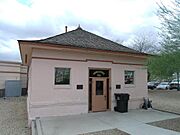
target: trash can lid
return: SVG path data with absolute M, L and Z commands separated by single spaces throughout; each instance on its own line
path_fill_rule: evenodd
M 115 94 L 115 99 L 118 100 L 129 100 L 129 94 L 127 93 L 115 93 L 114 96 Z
M 113 94 L 118 96 L 119 95 L 128 95 L 129 97 L 129 94 L 127 93 L 115 93 Z

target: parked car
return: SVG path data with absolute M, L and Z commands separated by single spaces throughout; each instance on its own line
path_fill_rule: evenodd
M 162 82 L 155 88 L 158 89 L 162 89 L 166 90 L 169 89 L 169 82 Z
M 151 81 L 153 82 L 148 82 L 147 86 L 149 87 L 147 88 L 152 90 L 155 89 L 157 85 L 155 81 Z
M 169 85 L 170 85 L 169 89 L 171 90 L 174 89 L 178 89 L 178 83 L 177 79 L 175 79 L 171 81 Z M 180 82 L 179 85 L 180 87 Z

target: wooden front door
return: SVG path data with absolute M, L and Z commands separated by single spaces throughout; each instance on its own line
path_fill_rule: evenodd
M 92 111 L 95 112 L 99 111 L 103 111 L 107 110 L 107 81 L 106 83 L 107 79 L 108 78 L 93 78 L 92 81 Z

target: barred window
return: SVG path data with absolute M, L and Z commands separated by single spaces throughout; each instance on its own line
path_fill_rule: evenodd
M 134 71 L 125 71 L 125 84 L 134 84 Z
M 70 83 L 70 68 L 55 68 L 55 85 L 69 85 Z

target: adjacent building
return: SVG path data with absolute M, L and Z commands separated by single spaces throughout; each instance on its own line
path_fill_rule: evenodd
M 21 83 L 22 92 L 21 93 L 22 95 L 26 95 L 27 93 L 27 66 L 23 66 L 20 62 L 4 61 L 0 61 L 0 97 L 4 97 L 5 95 L 5 82 L 9 80 L 9 81 L 12 80 L 19 80 Z

